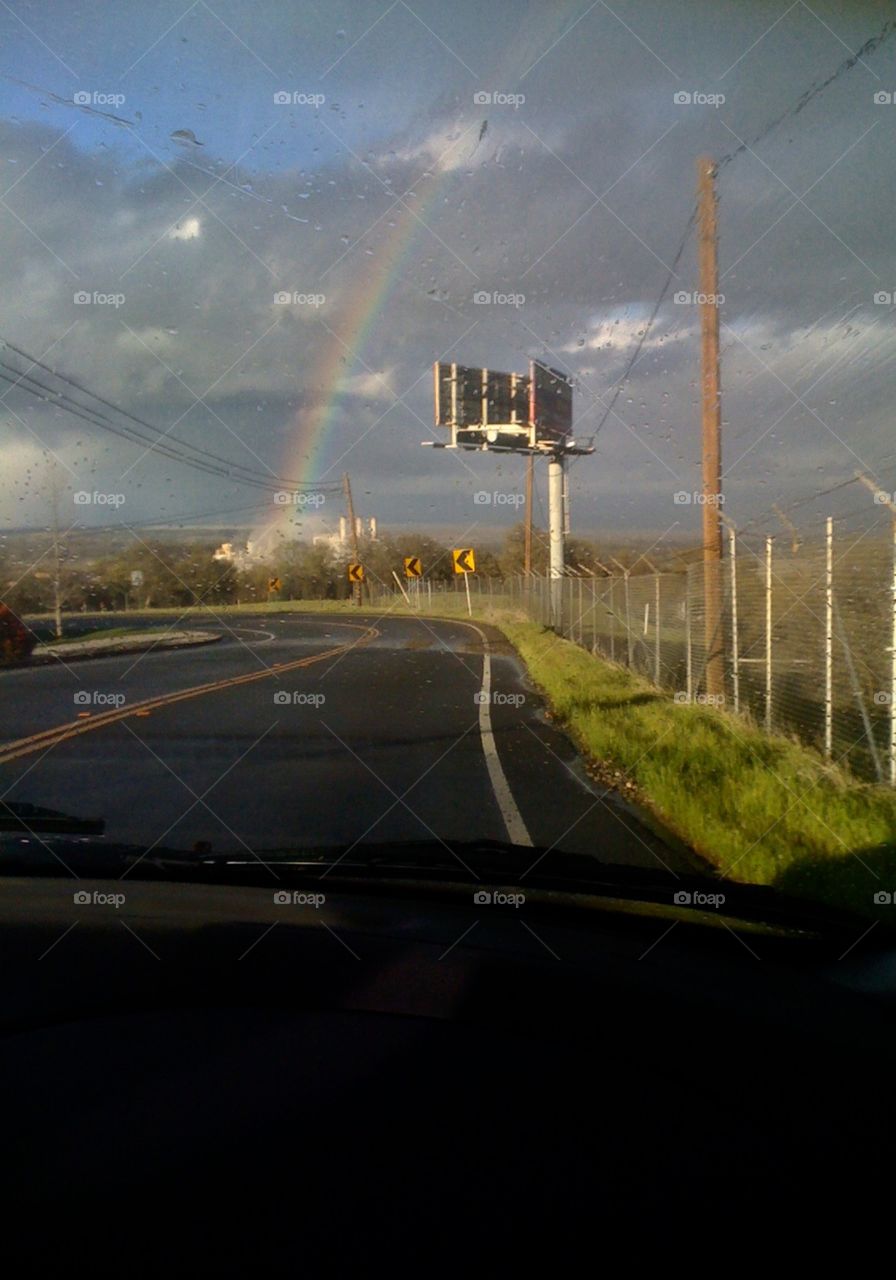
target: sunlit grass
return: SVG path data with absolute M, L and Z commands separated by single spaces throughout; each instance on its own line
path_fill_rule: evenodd
M 524 661 L 533 681 L 545 692 L 556 718 L 590 758 L 619 769 L 634 783 L 639 797 L 676 836 L 725 874 L 739 880 L 779 886 L 796 894 L 817 897 L 867 914 L 888 916 L 896 907 L 875 905 L 875 892 L 896 890 L 896 793 L 887 788 L 862 784 L 802 746 L 780 736 L 770 736 L 742 719 L 710 707 L 679 704 L 644 679 L 592 655 L 536 625 L 503 620 L 499 624 Z

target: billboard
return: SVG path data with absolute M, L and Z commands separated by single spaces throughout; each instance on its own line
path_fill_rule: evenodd
M 442 447 L 548 452 L 560 445 L 564 450 L 573 449 L 572 430 L 573 385 L 568 376 L 538 360 L 530 360 L 528 376 L 437 361 L 434 366 L 435 425 L 451 430 L 451 445 Z
M 572 412 L 573 386 L 567 375 L 536 360 L 530 360 L 529 388 L 530 394 L 529 419 L 535 428 L 535 433 L 537 441 L 550 441 L 572 436 Z
M 454 427 L 462 431 L 483 430 L 489 427 L 518 427 L 520 431 L 527 431 L 529 423 L 529 380 L 523 375 L 449 363 L 435 363 L 434 373 L 436 425 Z

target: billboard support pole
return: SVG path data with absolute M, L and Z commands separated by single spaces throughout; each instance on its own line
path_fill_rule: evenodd
M 559 631 L 561 626 L 562 596 L 562 582 L 564 563 L 564 507 L 565 467 L 563 457 L 552 455 L 549 462 L 549 528 L 551 595 L 551 626 Z

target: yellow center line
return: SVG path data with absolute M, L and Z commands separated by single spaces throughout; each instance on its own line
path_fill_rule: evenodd
M 0 765 L 79 735 L 99 729 L 129 717 L 172 705 L 180 701 L 280 675 L 342 654 L 350 649 L 369 642 L 382 633 L 375 627 L 364 628 L 356 624 L 340 623 L 335 625 L 361 630 L 362 634 L 358 639 L 325 651 L 260 671 L 229 677 L 133 703 L 125 708 L 116 708 L 85 720 L 71 721 L 0 746 Z

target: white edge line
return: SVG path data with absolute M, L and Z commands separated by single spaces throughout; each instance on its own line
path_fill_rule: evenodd
M 483 664 L 482 685 L 479 698 L 479 727 L 483 750 L 490 780 L 510 843 L 532 847 L 533 842 L 515 801 L 502 766 L 495 741 L 490 713 L 491 676 L 490 647 L 486 634 L 472 623 L 462 622 L 479 634 L 483 647 Z

